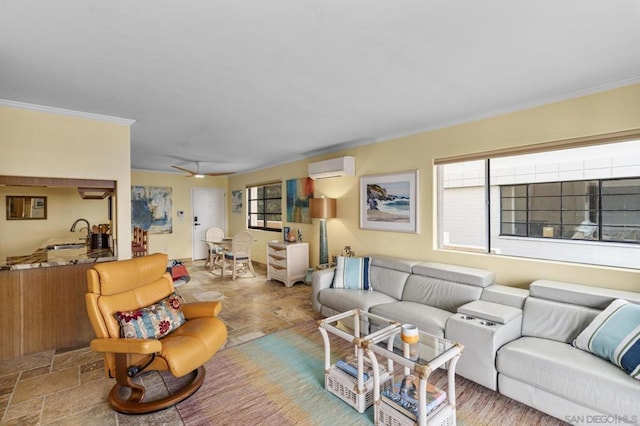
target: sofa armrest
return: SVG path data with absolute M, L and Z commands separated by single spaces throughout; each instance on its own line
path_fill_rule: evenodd
M 484 288 L 480 300 L 511 306 L 515 308 L 522 309 L 525 301 L 529 295 L 529 290 L 501 285 L 492 285 Z
M 195 302 L 184 304 L 181 307 L 184 315 L 187 320 L 196 318 L 211 317 L 216 317 L 222 309 L 222 305 L 220 301 L 210 301 L 206 302 Z
M 317 312 L 321 312 L 321 305 L 318 299 L 318 295 L 321 290 L 329 288 L 332 284 L 335 270 L 335 268 L 327 268 L 319 270 L 313 272 L 312 277 L 312 303 L 313 309 Z
M 522 310 L 517 308 L 500 304 L 481 300 L 477 300 L 461 306 L 456 310 L 460 313 L 474 317 L 487 320 L 501 324 L 506 324 L 517 318 L 522 316 Z
M 498 390 L 498 373 L 495 365 L 496 353 L 503 345 L 520 337 L 522 325 L 522 310 L 514 307 L 486 301 L 478 300 L 460 306 L 457 313 L 450 317 L 447 321 L 445 331 L 445 337 L 450 340 L 460 342 L 465 346 L 465 350 L 456 367 L 456 373 L 462 376 L 493 390 Z
M 90 343 L 90 347 L 93 351 L 103 353 L 125 353 L 148 354 L 156 353 L 161 351 L 162 345 L 160 341 L 156 339 L 136 339 L 114 338 L 99 338 L 97 339 L 93 339 Z

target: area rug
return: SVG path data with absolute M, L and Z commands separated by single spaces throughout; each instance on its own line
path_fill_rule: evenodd
M 324 356 L 322 340 L 315 321 L 310 321 L 219 352 L 206 364 L 207 374 L 204 384 L 193 396 L 177 405 L 178 412 L 186 425 L 374 425 L 372 408 L 361 414 L 338 398 L 324 390 Z M 560 425 L 564 423 L 467 380 L 456 376 L 456 384 L 458 425 L 467 426 L 530 424 L 547 425 Z M 349 352 L 349 343 L 335 337 L 332 341 L 332 361 Z M 446 386 L 446 372 L 437 369 L 431 377 L 437 385 Z

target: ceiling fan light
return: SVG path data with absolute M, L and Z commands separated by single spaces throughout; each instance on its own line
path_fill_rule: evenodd
M 198 178 L 204 178 L 205 176 L 205 175 L 198 173 L 197 173 L 193 175 L 193 177 Z

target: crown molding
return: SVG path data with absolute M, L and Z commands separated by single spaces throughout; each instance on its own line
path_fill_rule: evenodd
M 100 121 L 116 124 L 130 126 L 134 124 L 136 120 L 104 115 L 72 110 L 46 106 L 15 101 L 0 99 L 0 106 L 10 107 L 24 109 L 41 112 L 50 113 Z

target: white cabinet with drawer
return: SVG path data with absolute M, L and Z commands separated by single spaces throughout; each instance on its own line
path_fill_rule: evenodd
M 308 243 L 304 242 L 296 243 L 269 242 L 267 249 L 267 276 L 269 280 L 277 280 L 282 282 L 288 287 L 299 281 L 304 281 L 306 275 L 306 271 L 309 266 L 309 250 Z

